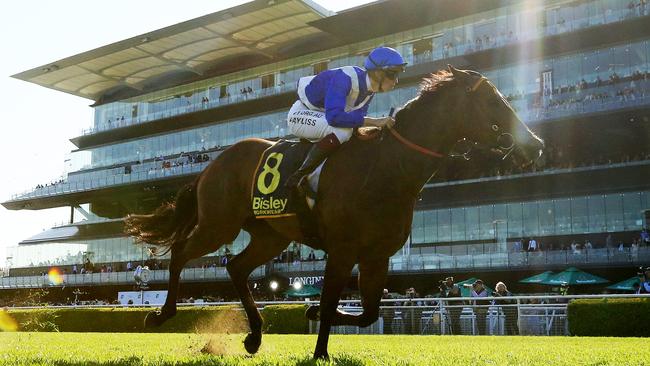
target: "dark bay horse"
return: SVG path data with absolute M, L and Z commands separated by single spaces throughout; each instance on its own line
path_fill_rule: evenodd
M 334 325 L 368 326 L 378 319 L 380 301 L 387 274 L 389 260 L 404 244 L 410 232 L 415 202 L 422 187 L 458 146 L 458 141 L 471 141 L 470 146 L 479 147 L 499 155 L 517 165 L 530 164 L 541 154 L 543 142 L 522 123 L 508 103 L 492 84 L 478 72 L 459 70 L 449 66 L 449 71 L 439 71 L 423 81 L 420 93 L 396 114 L 396 123 L 391 131 L 383 130 L 381 140 L 372 142 L 352 141 L 343 145 L 330 158 L 321 173 L 317 203 L 314 209 L 322 245 L 315 247 L 328 253 L 320 305 L 307 310 L 307 317 L 321 322 L 314 358 L 326 358 L 330 328 Z M 151 215 L 131 215 L 126 219 L 127 231 L 139 241 L 163 247 L 171 251 L 170 275 L 167 300 L 159 313 L 151 312 L 145 320 L 145 327 L 156 326 L 175 315 L 180 273 L 184 265 L 190 260 L 212 252 L 235 239 L 241 228 L 251 234 L 250 244 L 227 264 L 227 269 L 241 299 L 250 324 L 250 332 L 243 343 L 247 351 L 255 354 L 261 343 L 262 320 L 248 286 L 248 277 L 254 269 L 279 255 L 292 240 L 302 241 L 300 227 L 296 218 L 254 219 L 251 206 L 251 180 L 261 154 L 272 143 L 261 139 L 246 139 L 228 148 L 202 172 L 196 180 L 179 191 L 175 201 L 162 205 Z M 362 300 L 363 314 L 353 315 L 337 310 L 340 295 L 355 264 L 359 266 L 358 282 Z

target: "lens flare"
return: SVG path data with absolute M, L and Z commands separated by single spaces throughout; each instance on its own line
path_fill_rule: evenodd
M 9 314 L 2 310 L 0 310 L 0 331 L 16 331 L 18 328 L 18 324 Z
M 63 277 L 60 270 L 58 268 L 54 267 L 49 270 L 48 274 L 49 282 L 53 285 L 59 285 L 63 283 Z

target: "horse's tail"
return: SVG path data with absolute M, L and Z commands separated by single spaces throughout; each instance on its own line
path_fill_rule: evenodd
M 168 253 L 174 246 L 181 245 L 185 242 L 197 223 L 197 200 L 196 189 L 198 177 L 194 182 L 186 185 L 179 190 L 174 201 L 164 203 L 151 214 L 145 215 L 138 215 L 132 214 L 127 216 L 125 220 L 125 232 L 135 238 L 136 243 L 143 244 L 151 244 L 166 249 L 160 255 Z

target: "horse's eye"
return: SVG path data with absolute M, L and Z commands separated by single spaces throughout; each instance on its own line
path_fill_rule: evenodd
M 495 124 L 492 125 L 492 130 L 496 132 L 499 130 L 499 126 Z

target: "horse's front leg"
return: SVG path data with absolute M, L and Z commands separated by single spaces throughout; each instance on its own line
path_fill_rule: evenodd
M 253 229 L 246 228 L 251 235 L 251 239 L 247 247 L 227 264 L 227 269 L 229 273 L 246 313 L 248 319 L 251 332 L 247 335 L 244 341 L 245 348 L 248 353 L 253 354 L 257 352 L 261 344 L 263 320 L 258 310 L 248 285 L 248 279 L 251 272 L 256 268 L 272 259 L 280 253 L 283 249 L 287 247 L 289 240 L 280 236 L 269 228 L 264 222 L 260 221 Z
M 318 338 L 314 354 L 314 359 L 329 359 L 328 344 L 330 330 L 337 316 L 337 309 L 341 293 L 350 275 L 351 270 L 354 266 L 354 261 L 349 254 L 330 251 L 326 266 L 324 282 L 320 303 L 320 325 Z M 342 248 L 347 248 L 343 245 Z
M 342 325 L 351 325 L 355 326 L 366 327 L 374 323 L 379 318 L 379 309 L 388 270 L 388 259 L 381 259 L 373 261 L 363 261 L 359 263 L 359 286 L 363 310 L 362 314 L 351 314 L 337 309 L 332 322 L 333 326 Z M 311 320 L 319 320 L 319 308 L 312 306 L 307 310 L 307 317 Z

